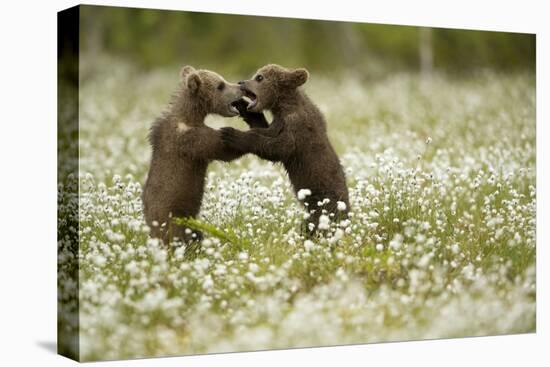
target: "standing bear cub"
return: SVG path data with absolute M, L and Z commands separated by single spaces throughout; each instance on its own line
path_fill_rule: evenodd
M 273 121 L 267 129 L 254 128 L 246 132 L 227 127 L 222 129 L 222 139 L 228 148 L 245 153 L 252 153 L 264 159 L 274 162 L 282 162 L 299 199 L 303 199 L 310 215 L 306 222 L 308 234 L 313 234 L 319 226 L 319 220 L 323 210 L 333 214 L 334 219 L 344 218 L 349 208 L 348 190 L 343 169 L 327 135 L 325 119 L 320 111 L 299 87 L 307 81 L 309 74 L 304 68 L 291 70 L 271 63 L 259 69 L 251 79 L 239 82 L 246 98 L 250 100 L 246 110 L 250 113 L 258 113 L 269 109 L 273 115 Z M 309 190 L 310 196 L 302 195 Z
M 201 233 L 191 231 L 182 226 L 171 222 L 171 217 L 195 217 L 199 212 L 203 195 L 206 172 L 209 162 L 213 160 L 230 161 L 241 156 L 241 153 L 226 146 L 222 143 L 220 132 L 205 125 L 204 121 L 206 116 L 212 113 L 227 117 L 238 116 L 239 110 L 246 116 L 245 120 L 252 128 L 268 127 L 263 115 L 245 111 L 246 103 L 240 98 L 244 95 L 239 85 L 230 83 L 214 72 L 206 70 L 196 70 L 190 66 L 184 66 L 180 73 L 181 80 L 179 88 L 174 94 L 168 110 L 154 122 L 149 134 L 149 140 L 152 147 L 152 157 L 149 171 L 142 195 L 145 219 L 151 230 L 151 236 L 162 239 L 166 243 L 170 243 L 174 238 L 187 242 L 201 239 Z M 255 119 L 256 115 L 262 118 Z

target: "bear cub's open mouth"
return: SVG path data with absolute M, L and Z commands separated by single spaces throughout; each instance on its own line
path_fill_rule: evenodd
M 229 108 L 233 112 L 242 114 L 254 107 L 257 103 L 257 99 L 256 95 L 252 92 L 248 90 L 242 89 L 244 96 L 231 103 Z
M 229 104 L 229 110 L 236 115 L 238 115 L 240 112 L 240 104 L 244 103 L 242 98 L 238 98 L 240 99 L 234 101 Z
M 247 89 L 243 88 L 242 90 L 244 94 L 243 99 L 248 103 L 247 110 L 249 110 L 254 107 L 257 103 L 257 97 L 254 93 Z

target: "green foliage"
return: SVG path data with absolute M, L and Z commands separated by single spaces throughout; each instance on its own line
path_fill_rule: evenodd
M 188 227 L 188 228 L 204 232 L 210 236 L 216 238 L 225 243 L 229 243 L 234 249 L 238 251 L 248 249 L 250 248 L 250 244 L 246 240 L 240 239 L 238 237 L 231 228 L 221 229 L 213 225 L 197 219 L 193 218 L 174 218 L 173 220 L 176 224 Z
M 174 11 L 109 7 L 81 6 L 81 42 L 84 53 L 99 51 L 129 60 L 144 69 L 189 64 L 247 77 L 260 66 L 269 63 L 277 63 L 293 66 L 304 66 L 315 71 L 335 72 L 353 70 L 367 75 L 407 70 L 416 72 L 419 68 L 419 27 L 311 20 Z M 524 68 L 535 69 L 535 35 L 500 32 L 489 32 L 434 28 L 431 46 L 433 50 L 435 68 L 441 71 L 464 72 L 479 68 L 513 69 Z

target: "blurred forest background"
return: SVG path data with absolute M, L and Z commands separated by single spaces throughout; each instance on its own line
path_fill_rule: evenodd
M 503 32 L 478 31 L 451 29 L 296 19 L 128 8 L 81 6 L 81 49 L 86 56 L 105 55 L 123 59 L 142 69 L 178 66 L 188 64 L 229 74 L 247 76 L 265 63 L 277 63 L 288 66 L 302 66 L 314 71 L 325 73 L 348 71 L 357 72 L 364 76 L 379 76 L 398 71 L 442 72 L 463 74 L 482 69 L 490 69 L 507 72 L 517 70 L 535 70 L 535 35 Z

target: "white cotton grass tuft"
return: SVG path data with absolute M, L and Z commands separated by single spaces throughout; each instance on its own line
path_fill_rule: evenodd
M 337 210 L 340 211 L 345 211 L 347 208 L 347 206 L 345 202 L 341 201 L 337 201 Z
M 306 197 L 311 195 L 312 193 L 310 189 L 300 189 L 299 191 L 298 189 L 297 196 L 298 200 L 305 200 Z
M 306 251 L 310 251 L 314 249 L 315 247 L 315 243 L 313 241 L 309 240 L 305 240 L 304 243 L 304 247 Z
M 326 230 L 330 229 L 330 219 L 328 215 L 323 215 L 320 215 L 319 219 L 318 228 L 321 230 Z

